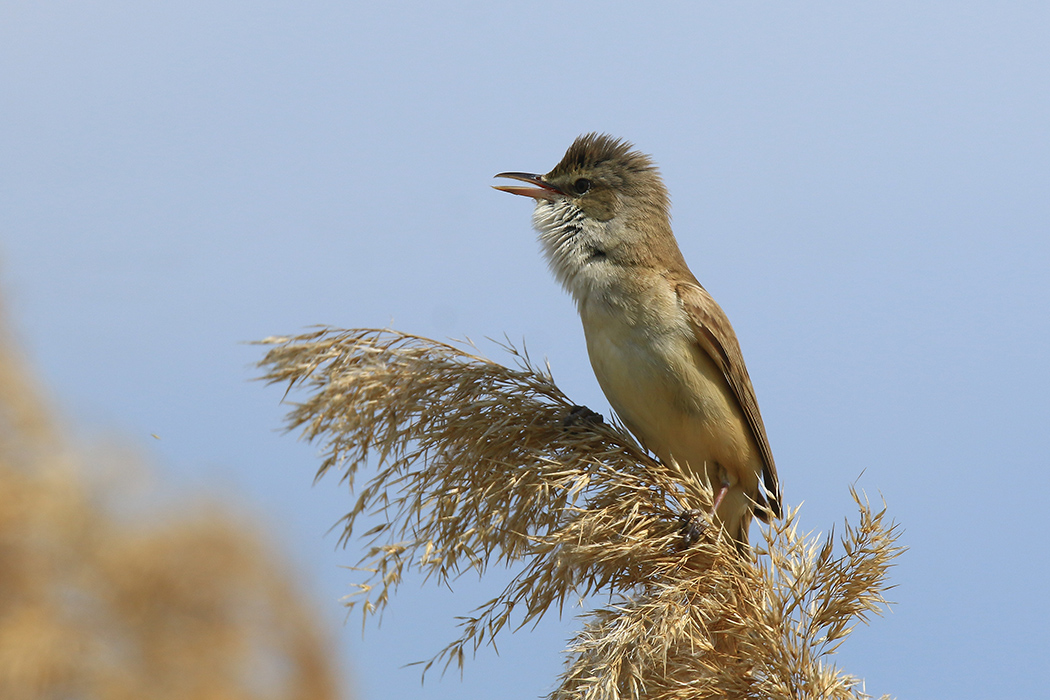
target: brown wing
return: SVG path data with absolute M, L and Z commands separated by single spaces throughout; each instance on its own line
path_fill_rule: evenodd
M 695 338 L 698 344 L 713 360 L 723 373 L 747 421 L 764 463 L 763 484 L 769 499 L 769 508 L 775 518 L 781 516 L 781 494 L 774 461 L 753 387 L 746 368 L 737 338 L 726 315 L 706 290 L 697 283 L 680 283 L 675 286 L 679 302 L 691 319 Z

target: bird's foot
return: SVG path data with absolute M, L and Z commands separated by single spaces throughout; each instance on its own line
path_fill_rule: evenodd
M 604 423 L 603 417 L 598 413 L 585 406 L 579 405 L 574 405 L 568 412 L 563 421 L 563 426 L 567 428 L 579 426 L 596 426 Z
M 679 528 L 679 533 L 681 537 L 681 549 L 689 549 L 698 542 L 710 525 L 709 516 L 705 510 L 686 510 L 679 514 L 678 518 L 681 524 Z

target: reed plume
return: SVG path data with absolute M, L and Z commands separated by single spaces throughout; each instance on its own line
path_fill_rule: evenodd
M 600 593 L 612 601 L 586 614 L 582 631 L 569 643 L 565 670 L 551 699 L 864 698 L 859 680 L 836 668 L 830 658 L 856 623 L 884 610 L 888 569 L 900 552 L 897 526 L 851 487 L 860 514 L 837 538 L 801 535 L 797 508 L 763 531 L 763 541 L 747 559 L 737 555 L 733 542 L 707 520 L 685 537 L 683 513 L 711 507 L 711 490 L 708 484 L 688 482 L 644 451 L 624 429 L 575 404 L 558 389 L 549 370 L 507 344 L 515 366 L 508 367 L 480 356 L 471 346 L 458 346 L 394 331 L 321 329 L 304 335 L 265 339 L 264 379 L 297 394 L 286 425 L 322 447 L 323 459 L 317 477 L 336 471 L 358 496 L 343 521 L 342 544 L 359 535 L 365 540 L 358 594 L 348 602 L 367 618 L 383 609 L 410 570 L 441 585 L 469 570 L 481 575 L 498 563 L 517 572 L 499 596 L 482 604 L 461 624 L 460 635 L 425 664 L 464 665 L 467 654 L 571 601 Z M 382 523 L 362 533 L 356 523 L 366 514 Z

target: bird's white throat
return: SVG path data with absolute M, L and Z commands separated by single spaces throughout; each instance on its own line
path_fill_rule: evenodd
M 579 304 L 601 283 L 602 271 L 607 261 L 605 238 L 607 224 L 587 217 L 583 211 L 569 200 L 560 198 L 552 200 L 538 200 L 533 213 L 532 223 L 537 232 L 550 269 L 555 277 Z

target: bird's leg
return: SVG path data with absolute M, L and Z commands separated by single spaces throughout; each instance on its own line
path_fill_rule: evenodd
M 678 516 L 681 523 L 679 530 L 682 537 L 682 548 L 687 549 L 698 541 L 706 529 L 708 524 L 704 518 L 704 510 L 688 510 L 683 512 Z M 715 518 L 717 509 L 730 488 L 730 484 L 723 474 L 718 491 L 715 495 L 710 517 Z
M 719 464 L 715 462 L 716 472 L 719 478 L 719 487 L 714 497 L 712 509 L 712 515 L 716 512 L 722 501 L 726 495 L 730 487 L 730 482 L 725 469 Z
M 688 548 L 697 542 L 707 526 L 707 522 L 703 519 L 703 510 L 687 510 L 680 514 L 679 518 L 682 523 L 680 529 L 683 539 L 683 548 Z M 715 494 L 711 511 L 712 520 L 716 517 L 716 511 L 730 488 L 729 480 L 723 468 L 718 464 L 719 488 Z
M 712 509 L 712 512 L 715 512 L 724 498 L 730 488 L 730 484 L 724 478 L 721 483 L 718 491 L 715 496 Z

